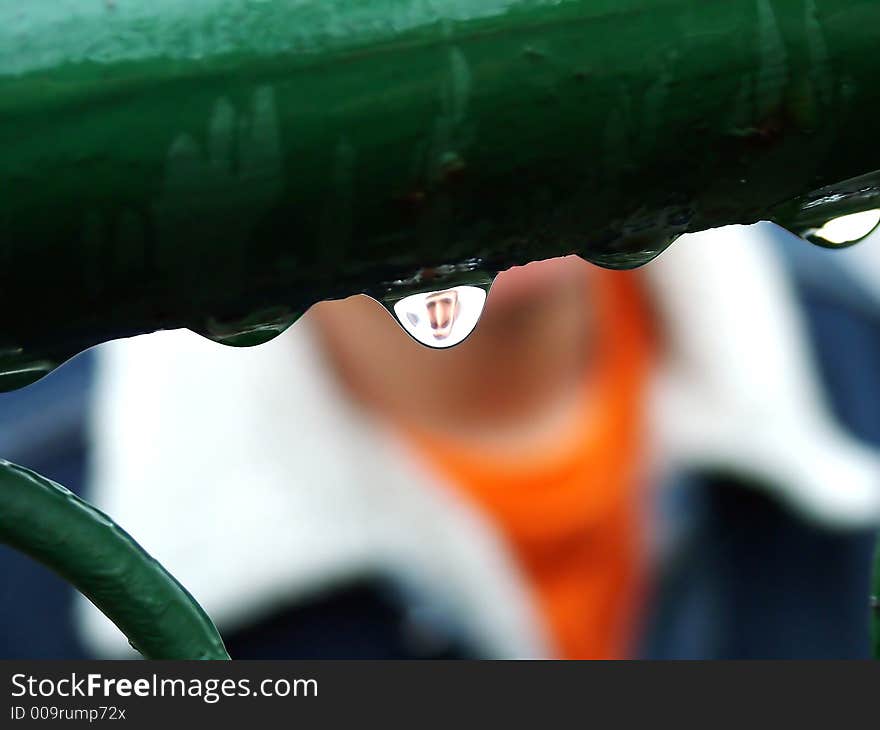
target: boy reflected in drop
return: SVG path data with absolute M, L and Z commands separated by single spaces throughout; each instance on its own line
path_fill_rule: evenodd
M 514 268 L 497 276 L 475 334 L 455 348 L 440 350 L 423 347 L 403 332 L 377 303 L 363 296 L 316 305 L 309 315 L 317 325 L 327 357 L 345 391 L 362 407 L 393 424 L 402 441 L 452 488 L 471 501 L 494 526 L 514 558 L 557 656 L 573 658 L 626 657 L 633 641 L 645 570 L 641 518 L 641 453 L 643 446 L 642 397 L 651 358 L 651 329 L 635 275 L 597 270 L 574 256 Z M 428 296 L 425 303 L 434 337 L 443 340 L 455 321 L 459 301 L 453 290 Z

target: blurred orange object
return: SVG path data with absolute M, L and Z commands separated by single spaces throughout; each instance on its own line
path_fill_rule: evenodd
M 403 428 L 405 437 L 431 466 L 479 505 L 507 541 L 532 592 L 558 656 L 566 658 L 622 658 L 627 654 L 642 600 L 645 566 L 642 517 L 645 501 L 641 492 L 643 457 L 643 397 L 653 353 L 651 323 L 635 273 L 600 271 L 590 273 L 589 291 L 597 325 L 596 339 L 573 422 L 553 443 L 515 454 L 494 454 L 457 439 L 409 426 Z

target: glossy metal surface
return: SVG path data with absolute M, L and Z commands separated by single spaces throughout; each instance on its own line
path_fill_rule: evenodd
M 772 216 L 795 220 L 800 209 L 776 207 L 828 184 L 880 169 L 875 117 L 880 105 L 876 38 L 880 4 L 867 0 L 460 0 L 0 0 L 0 373 L 0 389 L 28 384 L 77 352 L 100 341 L 159 328 L 186 326 L 232 344 L 252 344 L 272 337 L 319 299 L 365 291 L 383 300 L 410 294 L 421 270 L 446 272 L 429 287 L 435 290 L 461 283 L 460 272 L 492 273 L 511 264 L 572 252 L 608 266 L 628 267 L 651 259 L 681 232 Z
M 57 484 L 23 468 L 0 460 L 0 543 L 7 544 L 40 562 L 67 580 L 86 596 L 120 628 L 132 644 L 146 659 L 229 659 L 223 643 L 213 624 L 192 596 L 131 538 L 108 517 Z

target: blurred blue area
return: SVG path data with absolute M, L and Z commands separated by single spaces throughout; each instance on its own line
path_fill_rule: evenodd
M 0 454 L 3 458 L 34 470 L 60 483 L 82 496 L 86 478 L 88 396 L 94 369 L 94 354 L 89 351 L 75 358 L 37 383 L 15 392 L 0 394 Z M 74 592 L 66 583 L 38 564 L 0 544 L 0 654 L 1 658 L 80 658 L 85 656 L 74 631 L 72 609 Z
M 645 656 L 660 658 L 809 658 L 813 659 L 870 658 L 870 578 L 876 540 L 876 531 L 837 533 L 818 529 L 801 521 L 758 492 L 743 487 L 728 476 L 685 474 L 671 490 L 680 510 L 687 510 L 692 529 L 663 577 L 645 641 Z M 873 296 L 840 265 L 839 252 L 808 245 L 780 228 L 770 227 L 772 242 L 791 274 L 828 402 L 840 423 L 861 440 L 880 449 L 880 311 Z

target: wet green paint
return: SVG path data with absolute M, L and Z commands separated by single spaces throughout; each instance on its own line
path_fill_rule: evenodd
M 0 459 L 0 541 L 42 563 L 68 581 L 87 597 L 122 630 L 134 648 L 148 659 L 229 659 L 223 643 L 212 622 L 191 595 L 131 538 L 107 516 L 89 505 L 64 488 L 34 473 Z
M 827 186 L 880 168 L 874 120 L 880 104 L 876 42 L 880 5 L 872 0 L 730 0 L 719 4 L 684 0 L 196 0 L 32 0 L 0 3 L 0 368 L 0 389 L 16 387 L 96 342 L 162 328 L 187 327 L 232 344 L 256 344 L 283 330 L 315 301 L 364 291 L 383 301 L 402 297 L 430 271 L 437 287 L 451 286 L 476 266 L 486 277 L 513 264 L 574 252 L 605 266 L 625 268 L 646 262 L 683 232 L 771 217 L 792 218 L 784 204 Z

